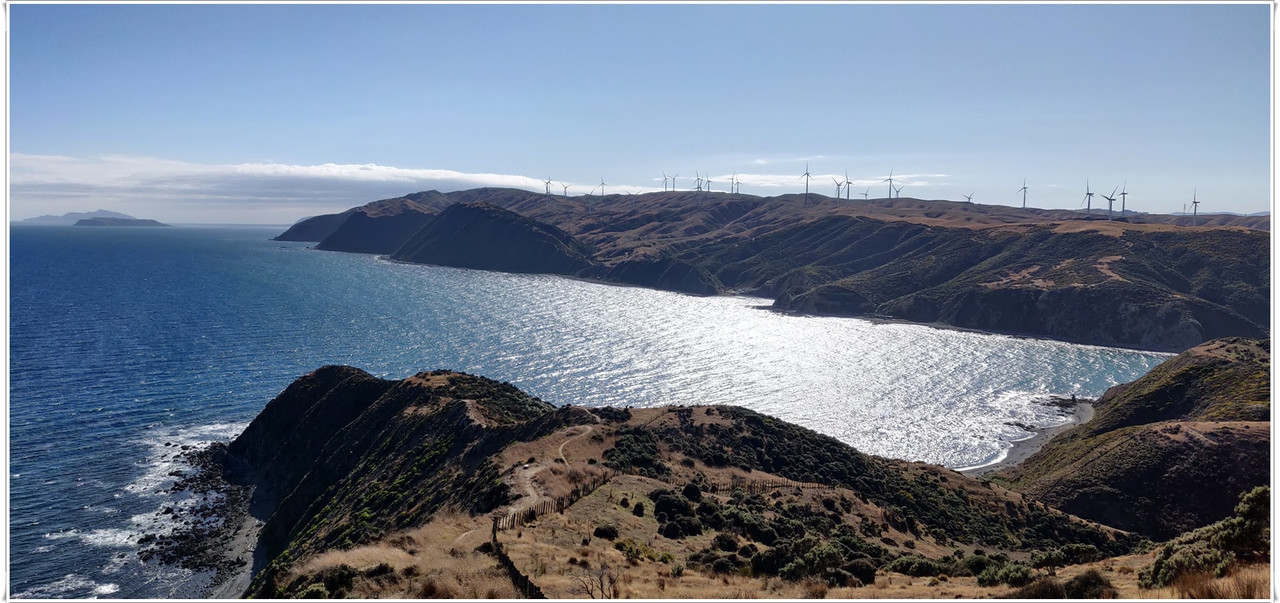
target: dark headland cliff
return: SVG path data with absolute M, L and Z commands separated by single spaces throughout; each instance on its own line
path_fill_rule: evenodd
M 559 274 L 703 295 L 731 292 L 765 296 L 780 310 L 832 315 L 881 317 L 1094 344 L 1178 352 L 1217 337 L 1268 337 L 1270 288 L 1269 219 L 1264 217 L 1223 218 L 1220 225 L 1190 228 L 1171 216 L 1138 215 L 1119 222 L 1085 218 L 1077 212 L 904 199 L 845 202 L 814 195 L 812 204 L 795 195 L 771 198 L 721 193 L 678 192 L 567 198 L 507 189 L 478 189 L 453 193 L 426 192 L 377 202 L 339 214 L 304 220 L 279 236 L 283 240 L 315 240 L 319 249 L 386 254 L 401 261 L 507 271 Z
M 1269 358 L 1266 341 L 1214 341 L 1160 365 L 1149 378 L 1114 388 L 1099 402 L 1096 418 L 993 482 L 935 466 L 868 456 L 829 437 L 742 408 L 693 406 L 639 409 L 556 407 L 504 383 L 448 370 L 422 373 L 393 382 L 350 367 L 328 366 L 302 377 L 271 401 L 236 440 L 203 453 L 211 483 L 232 492 L 226 517 L 249 517 L 251 539 L 236 551 L 231 536 L 203 533 L 153 540 L 149 555 L 199 568 L 216 567 L 238 589 L 220 594 L 262 597 L 587 597 L 603 593 L 635 597 L 727 597 L 747 593 L 793 598 L 808 596 L 865 597 L 861 588 L 907 587 L 901 597 L 991 596 L 1041 580 L 1058 588 L 1084 588 L 1073 576 L 1125 567 L 1137 572 L 1110 573 L 1106 587 L 1136 596 L 1139 581 L 1158 588 L 1184 572 L 1236 568 L 1265 559 L 1266 488 L 1240 503 L 1242 495 L 1267 482 L 1265 454 L 1269 431 Z M 1124 442 L 1083 440 L 1083 457 L 1071 442 L 1137 428 L 1173 444 L 1127 435 Z M 191 538 L 232 548 L 225 561 L 192 555 Z M 1116 459 L 1101 449 L 1128 446 Z

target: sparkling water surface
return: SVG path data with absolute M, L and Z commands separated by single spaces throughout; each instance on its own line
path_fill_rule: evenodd
M 209 577 L 136 561 L 137 540 L 144 532 L 169 529 L 156 514 L 162 505 L 184 502 L 166 493 L 181 445 L 233 438 L 271 398 L 299 376 L 325 364 L 349 364 L 390 379 L 442 367 L 508 381 L 554 404 L 604 405 L 737 404 L 826 433 L 869 453 L 965 468 L 994 462 L 1028 432 L 1014 424 L 1048 427 L 1069 419 L 1045 401 L 1048 395 L 1098 396 L 1109 387 L 1141 376 L 1169 355 L 855 319 L 787 315 L 768 310 L 769 300 L 747 297 L 699 297 L 561 278 L 398 264 L 374 256 L 314 251 L 305 244 L 269 241 L 282 228 L 128 228 L 12 227 L 10 247 L 10 595 L 21 597 L 198 597 Z

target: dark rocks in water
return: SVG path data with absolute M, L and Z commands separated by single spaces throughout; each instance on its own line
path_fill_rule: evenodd
M 394 260 L 417 263 L 520 273 L 543 273 L 569 275 L 579 275 L 592 267 L 591 249 L 558 228 L 483 202 L 470 202 L 451 205 L 428 223 L 391 256 Z

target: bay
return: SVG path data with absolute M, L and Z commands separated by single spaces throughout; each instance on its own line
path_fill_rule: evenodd
M 443 367 L 510 382 L 554 404 L 641 406 L 734 403 L 829 434 L 867 453 L 965 468 L 993 462 L 1027 432 L 1017 425 L 1053 426 L 1068 418 L 1045 400 L 1051 395 L 1097 397 L 1110 386 L 1138 378 L 1169 355 L 858 319 L 786 315 L 767 310 L 768 299 L 730 296 L 705 298 L 541 275 L 520 275 L 392 263 L 376 256 L 325 252 L 269 240 L 280 228 L 91 229 L 70 227 L 10 228 L 10 595 L 26 597 L 196 597 L 209 577 L 138 562 L 135 553 L 141 533 L 165 529 L 159 508 L 182 503 L 166 493 L 181 446 L 234 437 L 271 398 L 299 376 L 325 364 L 349 364 L 389 379 Z

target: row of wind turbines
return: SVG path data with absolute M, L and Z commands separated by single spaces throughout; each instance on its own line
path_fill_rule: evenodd
M 1097 194 L 1108 201 L 1107 220 L 1113 220 L 1113 207 L 1117 196 L 1121 201 L 1121 219 L 1127 215 L 1127 182 L 1115 187 L 1110 195 L 1092 192 L 1090 181 L 1086 179 L 1086 192 L 1081 203 L 1086 209 L 1086 216 L 1091 216 L 1093 195 Z M 850 200 L 853 182 L 849 180 L 847 169 L 843 181 L 832 176 L 832 180 L 836 187 L 835 199 L 840 199 L 842 190 L 846 201 Z M 892 167 L 888 177 L 880 182 L 888 184 L 888 199 L 900 198 L 904 186 L 894 186 Z M 694 190 L 701 192 L 710 192 L 712 184 L 709 174 L 704 179 L 699 172 L 695 172 Z M 669 176 L 663 171 L 663 191 L 675 191 L 679 173 Z M 805 204 L 809 204 L 810 196 L 809 184 L 813 178 L 806 162 L 805 171 L 800 177 L 805 183 Z M 1194 189 L 1192 205 L 1193 215 L 1192 226 L 1195 226 L 1198 218 L 1198 189 Z M 1022 185 L 1017 191 L 1022 193 L 1022 209 L 1026 209 L 1029 189 L 1025 176 Z M 740 190 L 740 183 L 735 171 L 729 181 L 730 193 L 737 194 Z M 594 195 L 597 189 L 602 197 L 605 193 L 606 182 L 602 177 L 599 185 L 592 188 L 588 195 Z M 547 196 L 551 195 L 552 179 L 544 180 Z M 567 197 L 569 184 L 561 182 L 563 196 Z M 864 201 L 868 200 L 871 186 L 861 193 Z M 971 204 L 974 192 L 963 196 Z

